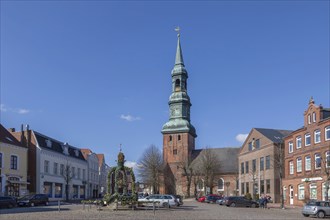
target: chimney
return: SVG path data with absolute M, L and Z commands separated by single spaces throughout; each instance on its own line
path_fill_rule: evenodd
M 21 124 L 21 136 L 20 140 L 22 145 L 24 145 L 24 135 L 23 124 Z
M 27 123 L 26 127 L 27 137 L 27 142 L 26 146 L 29 147 L 31 139 L 31 129 L 30 131 L 29 126 Z

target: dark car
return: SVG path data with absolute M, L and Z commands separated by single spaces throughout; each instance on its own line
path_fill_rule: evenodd
M 178 205 L 178 206 L 183 205 L 183 203 L 182 196 L 180 195 L 174 195 L 176 198 Z
M 213 194 L 211 194 L 207 196 L 205 200 L 206 203 L 217 203 L 215 202 L 223 197 L 224 196 Z
M 32 195 L 27 195 L 18 199 L 18 205 L 21 206 L 28 206 L 43 205 L 47 205 L 49 204 L 49 200 L 47 195 L 45 194 L 36 194 Z
M 17 206 L 17 203 L 16 198 L 8 196 L 1 196 L 0 199 L 0 207 L 3 208 L 12 208 Z
M 254 208 L 259 207 L 259 204 L 255 201 L 248 199 L 244 197 L 234 196 L 230 196 L 228 197 L 227 197 L 224 204 L 227 206 L 232 207 L 250 207 Z

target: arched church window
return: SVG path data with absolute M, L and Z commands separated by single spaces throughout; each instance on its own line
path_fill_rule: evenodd
M 218 190 L 224 190 L 224 181 L 221 177 L 218 181 Z
M 173 141 L 172 140 L 172 136 L 170 134 L 169 138 L 169 142 Z
M 180 91 L 180 79 L 176 79 L 175 84 L 175 91 Z
M 178 135 L 178 139 L 180 142 L 181 138 L 181 135 Z

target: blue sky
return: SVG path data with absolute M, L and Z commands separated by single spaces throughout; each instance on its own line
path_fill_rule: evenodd
M 151 144 L 162 147 L 161 127 L 169 118 L 168 99 L 171 93 L 171 73 L 174 63 L 177 39 L 174 29 L 178 24 L 181 28 L 181 42 L 185 64 L 189 74 L 188 91 L 192 103 L 191 120 L 197 131 L 196 148 L 213 147 L 240 146 L 237 136 L 247 134 L 254 127 L 282 129 L 297 129 L 303 125 L 303 113 L 307 106 L 310 96 L 314 97 L 316 103 L 329 108 L 329 1 L 118 1 L 1 1 L 1 124 L 19 129 L 20 124 L 29 124 L 30 128 L 54 138 L 80 148 L 88 148 L 97 153 L 104 153 L 108 164 L 114 166 L 120 143 L 128 161 L 135 162 L 141 157 L 143 151 Z

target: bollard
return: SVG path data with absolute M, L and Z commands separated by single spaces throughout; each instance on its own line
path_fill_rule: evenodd
M 60 212 L 60 200 L 58 200 L 58 212 Z

